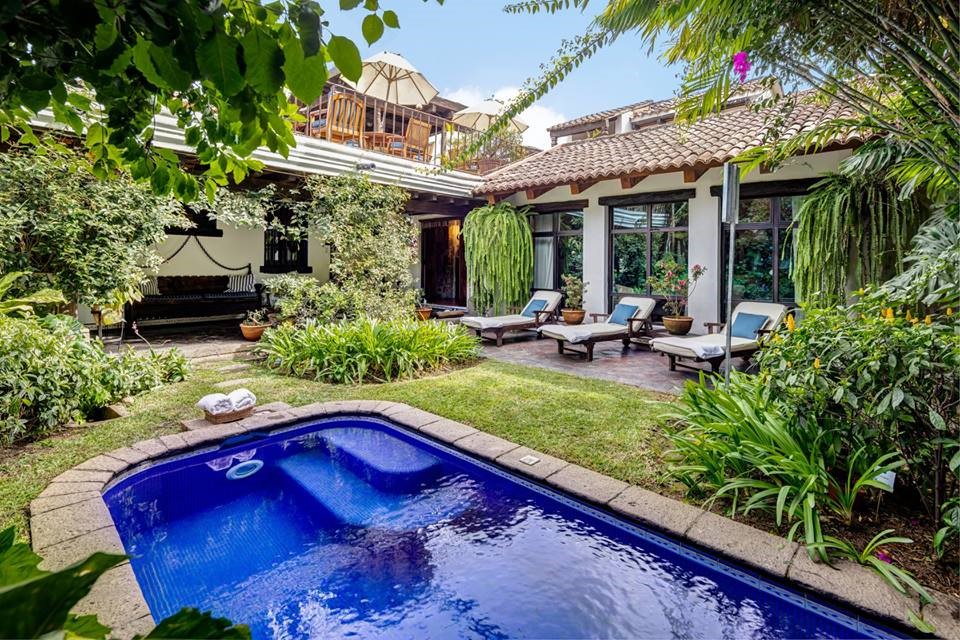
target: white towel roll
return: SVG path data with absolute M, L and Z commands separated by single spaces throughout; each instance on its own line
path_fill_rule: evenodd
M 234 411 L 238 411 L 250 407 L 255 406 L 257 400 L 255 395 L 249 390 L 244 388 L 240 388 L 230 392 L 227 396 L 232 405 Z
M 196 406 L 201 409 L 213 415 L 217 415 L 227 413 L 233 411 L 233 403 L 229 397 L 222 393 L 215 393 L 204 396 L 197 402 Z

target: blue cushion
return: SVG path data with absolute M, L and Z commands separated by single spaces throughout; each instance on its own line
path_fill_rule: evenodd
M 627 325 L 629 319 L 633 317 L 636 312 L 638 307 L 635 305 L 629 305 L 622 303 L 618 303 L 609 317 L 607 322 L 615 324 Z
M 741 312 L 735 316 L 731 330 L 731 336 L 753 340 L 757 338 L 757 333 L 769 320 L 768 316 Z
M 404 145 L 404 141 L 392 141 L 389 143 L 389 147 L 392 148 L 398 149 L 402 149 Z
M 534 318 L 538 315 L 534 312 L 542 310 L 546 307 L 547 301 L 542 299 L 531 299 L 521 313 L 522 316 Z

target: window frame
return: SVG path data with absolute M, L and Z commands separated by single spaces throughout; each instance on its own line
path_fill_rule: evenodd
M 769 221 L 737 223 L 735 231 L 770 231 L 772 243 L 772 290 L 774 295 L 772 300 L 747 299 L 732 298 L 733 307 L 742 302 L 770 302 L 784 304 L 790 307 L 797 305 L 795 299 L 783 301 L 780 296 L 781 231 L 789 232 L 795 222 L 795 218 L 785 223 L 782 219 L 781 203 L 783 198 L 805 196 L 809 193 L 811 186 L 818 182 L 818 178 L 787 180 L 742 184 L 740 188 L 740 201 L 762 199 L 772 200 L 770 217 Z M 718 258 L 718 272 L 721 276 L 717 295 L 719 309 L 724 309 L 727 277 L 726 264 L 729 242 L 729 225 L 722 220 L 722 200 L 718 199 L 718 241 L 719 245 Z M 712 186 L 710 190 L 711 195 L 718 198 L 722 197 L 722 186 Z
M 583 210 L 588 206 L 588 200 L 576 200 L 532 205 L 527 213 L 533 239 L 540 238 L 551 238 L 553 242 L 553 265 L 554 279 L 552 291 L 561 291 L 562 282 L 560 242 L 561 238 L 576 237 L 583 239 L 583 222 L 580 229 L 560 230 L 560 218 L 562 214 L 579 213 L 582 221 L 584 216 Z M 551 216 L 552 225 L 550 231 L 536 231 L 532 220 L 533 216 L 547 216 Z M 534 263 L 537 261 L 534 247 Z M 584 267 L 581 263 L 581 278 Z
M 615 263 L 615 241 L 617 236 L 626 235 L 643 235 L 645 242 L 645 268 L 647 280 L 652 275 L 653 263 L 652 250 L 653 234 L 687 232 L 688 256 L 689 261 L 690 225 L 690 202 L 696 195 L 696 191 L 692 189 L 670 191 L 654 192 L 625 196 L 613 196 L 598 199 L 599 204 L 605 206 L 607 211 L 607 275 L 606 279 L 607 301 L 612 309 L 623 296 L 640 294 L 618 293 L 614 291 Z M 657 204 L 687 204 L 687 224 L 683 226 L 652 227 L 652 210 L 647 212 L 647 226 L 640 229 L 625 229 L 617 230 L 614 224 L 614 209 L 618 207 L 652 205 Z M 659 301 L 666 298 L 662 295 L 650 293 L 649 284 L 645 282 L 646 291 L 643 295 Z
M 276 274 L 291 273 L 310 274 L 313 270 L 309 264 L 308 245 L 308 238 L 305 234 L 299 241 L 286 239 L 282 232 L 268 227 L 264 232 L 263 239 L 263 262 L 260 268 L 260 273 Z M 277 242 L 285 242 L 289 244 L 298 243 L 296 262 L 274 262 L 271 257 L 271 251 Z M 284 215 L 290 216 L 289 212 L 281 208 L 271 215 L 271 221 L 278 216 L 284 224 L 289 224 L 289 217 L 284 221 Z

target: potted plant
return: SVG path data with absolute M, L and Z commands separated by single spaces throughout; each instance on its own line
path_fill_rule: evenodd
M 428 320 L 431 316 L 433 312 L 432 307 L 428 306 L 426 300 L 424 292 L 422 289 L 418 289 L 416 294 L 417 296 L 417 306 L 416 311 L 417 315 L 420 320 Z
M 582 323 L 586 312 L 582 308 L 583 301 L 584 283 L 581 278 L 572 275 L 564 274 L 562 277 L 563 283 L 562 290 L 564 294 L 565 300 L 564 308 L 560 309 L 563 319 L 566 324 L 574 325 Z
M 655 274 L 650 282 L 653 293 L 664 295 L 666 299 L 664 306 L 666 313 L 662 319 L 664 327 L 672 335 L 685 335 L 690 331 L 693 321 L 692 317 L 684 315 L 688 299 L 694 290 L 697 282 L 706 271 L 706 267 L 696 264 L 691 267 L 688 275 L 686 266 L 677 261 L 669 255 L 655 264 Z
M 247 312 L 246 316 L 240 324 L 240 328 L 244 338 L 250 341 L 255 341 L 259 340 L 265 330 L 270 327 L 273 323 L 268 319 L 268 309 L 260 309 Z

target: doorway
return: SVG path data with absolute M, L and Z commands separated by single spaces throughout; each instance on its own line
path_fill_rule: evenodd
M 467 294 L 466 279 L 466 268 L 461 231 L 462 225 L 462 218 L 449 218 L 443 219 L 421 221 L 420 247 L 421 251 L 421 284 L 428 304 L 455 307 L 465 307 Z

